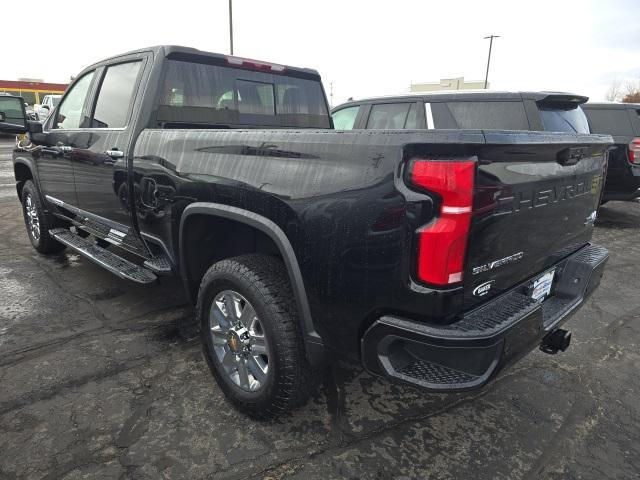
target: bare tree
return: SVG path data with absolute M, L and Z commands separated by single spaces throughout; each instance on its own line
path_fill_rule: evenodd
M 640 80 L 635 81 L 629 81 L 625 84 L 623 92 L 622 100 L 621 101 L 625 103 L 640 103 Z
M 614 79 L 607 90 L 606 95 L 606 100 L 609 101 L 614 102 L 619 100 L 621 96 L 621 83 L 619 79 L 615 78 Z

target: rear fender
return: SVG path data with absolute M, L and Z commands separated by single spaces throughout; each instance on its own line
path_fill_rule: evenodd
M 181 276 L 189 297 L 192 297 L 191 280 L 189 275 L 186 258 L 187 253 L 183 247 L 185 243 L 185 232 L 191 216 L 198 215 L 206 215 L 222 218 L 239 222 L 256 229 L 267 235 L 276 245 L 284 261 L 295 297 L 300 317 L 300 324 L 304 339 L 308 359 L 312 365 L 317 366 L 325 364 L 325 349 L 322 339 L 314 327 L 308 300 L 299 265 L 291 244 L 282 229 L 272 221 L 265 217 L 246 210 L 221 204 L 205 202 L 195 202 L 186 207 L 181 217 L 179 237 L 180 252 L 179 252 Z

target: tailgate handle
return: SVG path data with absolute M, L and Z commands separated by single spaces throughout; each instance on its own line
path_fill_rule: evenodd
M 588 151 L 588 147 L 568 147 L 558 152 L 557 157 L 557 163 L 564 166 L 575 165 L 583 158 L 587 155 Z

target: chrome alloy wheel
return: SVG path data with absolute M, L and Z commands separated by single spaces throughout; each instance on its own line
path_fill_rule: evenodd
M 34 240 L 38 241 L 40 237 L 40 226 L 39 219 L 36 206 L 31 194 L 27 194 L 25 200 L 25 212 L 27 218 L 28 228 Z
M 232 290 L 224 290 L 214 298 L 209 316 L 209 323 L 215 354 L 225 374 L 231 379 L 234 384 L 243 390 L 253 392 L 259 390 L 266 382 L 269 369 L 269 349 L 262 325 L 254 308 L 245 297 Z

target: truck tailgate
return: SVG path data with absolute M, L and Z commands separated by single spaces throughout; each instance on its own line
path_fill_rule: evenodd
M 534 280 L 543 272 L 590 241 L 603 183 L 607 160 L 608 136 L 523 133 L 494 131 L 484 133 L 488 143 L 478 154 L 478 171 L 474 196 L 474 213 L 469 236 L 464 277 L 464 308 L 468 309 L 526 280 Z M 545 279 L 550 282 L 554 276 L 550 273 Z M 525 143 L 520 143 L 524 134 L 526 139 Z

